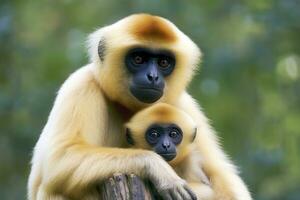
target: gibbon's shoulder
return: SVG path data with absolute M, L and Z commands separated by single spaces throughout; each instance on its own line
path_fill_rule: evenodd
M 75 95 L 79 95 L 90 92 L 97 93 L 101 94 L 101 90 L 99 85 L 96 79 L 95 78 L 95 74 L 93 71 L 93 63 L 86 65 L 78 69 L 69 76 L 62 85 L 58 92 L 58 97 L 60 96 L 64 96 L 70 94 Z

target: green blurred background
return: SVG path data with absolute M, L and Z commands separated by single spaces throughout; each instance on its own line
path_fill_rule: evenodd
M 146 12 L 163 16 L 171 20 L 200 46 L 204 54 L 200 72 L 194 79 L 189 90 L 201 104 L 220 136 L 225 150 L 240 167 L 242 176 L 249 186 L 256 200 L 300 200 L 300 45 L 300 2 L 291 0 L 260 0 L 238 1 L 195 0 L 183 1 L 176 0 L 164 1 L 155 0 L 85 1 L 66 0 L 56 1 L 26 1 L 16 0 L 6 1 L 0 0 L 0 158 L 0 199 L 26 199 L 26 182 L 29 171 L 29 165 L 32 149 L 46 121 L 57 91 L 69 74 L 88 62 L 84 44 L 87 34 L 99 27 L 109 24 L 132 13 Z

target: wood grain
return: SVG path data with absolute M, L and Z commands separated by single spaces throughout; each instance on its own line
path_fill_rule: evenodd
M 105 181 L 104 182 L 100 187 L 101 197 L 102 200 L 159 200 L 161 199 L 158 195 L 153 186 L 149 181 L 145 180 L 143 180 L 139 177 L 133 174 L 128 175 L 117 173 L 110 178 Z

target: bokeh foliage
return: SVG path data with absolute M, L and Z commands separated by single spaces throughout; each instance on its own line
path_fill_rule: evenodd
M 204 54 L 201 69 L 194 79 L 189 90 L 200 103 L 220 135 L 222 144 L 235 163 L 239 165 L 244 179 L 250 187 L 256 200 L 293 200 L 300 199 L 300 79 L 300 3 L 296 0 L 251 0 L 245 1 L 229 0 L 225 1 L 209 0 L 191 0 L 187 1 L 173 0 L 166 1 L 152 0 L 124 0 L 94 1 L 64 0 L 58 1 L 48 0 L 42 1 L 0 0 L 0 129 L 0 189 L 1 199 L 25 199 L 27 178 L 29 171 L 29 163 L 32 149 L 46 121 L 57 91 L 62 83 L 71 72 L 88 62 L 84 43 L 86 36 L 96 28 L 113 22 L 132 13 L 147 12 L 167 17 L 192 38 L 201 48 Z

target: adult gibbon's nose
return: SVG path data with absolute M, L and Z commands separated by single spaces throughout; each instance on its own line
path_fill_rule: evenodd
M 149 66 L 148 70 L 146 74 L 148 82 L 155 85 L 159 83 L 160 81 L 159 73 L 156 65 L 152 63 Z
M 158 81 L 159 77 L 157 73 L 151 73 L 151 72 L 147 74 L 148 81 L 150 81 L 152 83 L 156 83 Z

